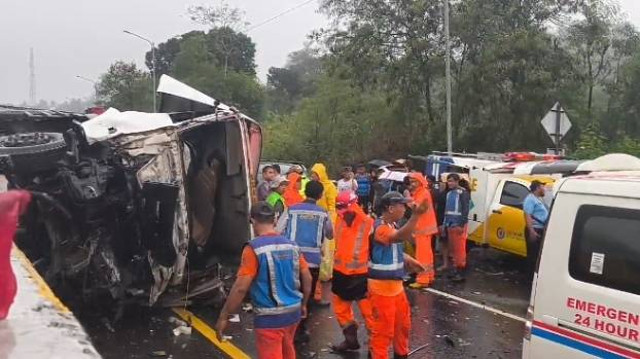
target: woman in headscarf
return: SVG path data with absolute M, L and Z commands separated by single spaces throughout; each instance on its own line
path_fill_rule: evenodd
M 291 172 L 288 176 L 289 184 L 283 195 L 285 202 L 286 206 L 290 207 L 296 204 L 298 204 L 304 201 L 303 197 L 300 193 L 300 189 L 302 185 L 302 179 L 301 175 L 295 172 Z

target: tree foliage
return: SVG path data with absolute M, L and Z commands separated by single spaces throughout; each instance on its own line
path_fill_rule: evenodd
M 111 65 L 107 73 L 101 76 L 100 81 L 97 86 L 98 101 L 110 107 L 116 108 L 120 110 L 153 111 L 153 88 L 150 74 L 140 69 L 133 63 L 118 61 Z
M 190 11 L 191 19 L 207 27 L 207 31 L 193 31 L 160 44 L 157 49 L 157 72 L 167 73 L 226 103 L 234 105 L 263 121 L 265 128 L 265 156 L 313 163 L 320 160 L 333 167 L 377 157 L 390 158 L 411 153 L 423 154 L 446 148 L 445 99 L 445 47 L 442 0 L 321 0 L 321 10 L 334 21 L 329 28 L 316 31 L 305 48 L 290 54 L 286 65 L 269 68 L 266 87 L 257 81 L 255 69 L 255 44 L 243 31 L 242 12 L 223 2 L 215 6 L 194 7 Z M 455 151 L 544 151 L 553 144 L 539 122 L 558 100 L 568 112 L 574 126 L 564 141 L 573 157 L 589 158 L 613 151 L 640 155 L 640 35 L 635 27 L 626 21 L 612 0 L 465 0 L 451 2 L 451 45 L 454 145 Z M 127 86 L 111 86 L 119 89 L 104 99 L 127 97 Z

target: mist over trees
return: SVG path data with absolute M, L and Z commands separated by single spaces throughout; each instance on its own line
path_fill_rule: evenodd
M 445 123 L 445 51 L 442 0 L 387 1 L 383 0 L 321 0 L 321 11 L 334 20 L 330 28 L 314 30 L 306 47 L 291 54 L 283 67 L 272 67 L 268 71 L 266 84 L 261 84 L 256 75 L 255 55 L 256 45 L 247 33 L 242 12 L 224 3 L 217 7 L 192 7 L 189 12 L 190 18 L 208 28 L 204 31 L 192 31 L 157 44 L 157 75 L 168 74 L 230 105 L 234 105 L 262 122 L 265 128 L 265 157 L 306 162 L 323 161 L 333 166 L 370 159 L 422 154 L 446 148 Z M 544 152 L 552 143 L 539 122 L 557 101 L 563 105 L 574 125 L 565 141 L 569 154 L 579 158 L 589 158 L 611 151 L 621 151 L 640 156 L 640 36 L 637 29 L 624 18 L 615 2 L 602 0 L 465 0 L 451 2 L 454 150 L 467 152 L 521 150 Z M 147 53 L 145 70 L 123 62 L 115 62 L 101 79 L 98 88 L 99 101 L 122 110 L 150 110 L 151 53 Z

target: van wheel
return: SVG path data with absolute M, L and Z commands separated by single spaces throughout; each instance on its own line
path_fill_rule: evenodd
M 48 170 L 55 168 L 58 161 L 64 159 L 67 149 L 66 141 L 61 133 L 44 133 L 36 132 L 34 133 L 23 133 L 0 136 L 0 157 L 10 157 L 9 165 L 12 171 L 18 173 L 30 173 Z

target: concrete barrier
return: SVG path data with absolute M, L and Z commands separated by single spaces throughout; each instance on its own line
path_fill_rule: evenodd
M 37 358 L 62 359 L 77 358 L 100 358 L 83 328 L 71 312 L 59 300 L 40 276 L 23 253 L 16 248 L 12 252 L 11 263 L 18 282 L 18 292 L 13 305 L 6 320 L 0 322 L 0 358 L 24 359 Z

